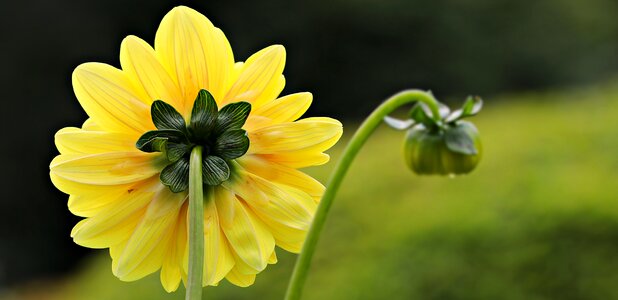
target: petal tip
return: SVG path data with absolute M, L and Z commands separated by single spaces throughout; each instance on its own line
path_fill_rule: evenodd
M 268 47 L 267 46 L 267 51 L 272 52 L 274 53 L 272 54 L 280 55 L 284 57 L 286 56 L 286 50 L 284 46 L 280 44 L 275 44 Z
M 172 15 L 174 14 L 187 12 L 194 11 L 194 10 L 189 7 L 183 5 L 179 5 L 171 9 L 168 13 L 168 14 Z
M 128 35 L 122 40 L 121 45 L 121 51 L 122 53 L 122 49 L 128 47 L 133 47 L 138 45 L 138 44 L 143 41 L 138 37 L 134 35 Z

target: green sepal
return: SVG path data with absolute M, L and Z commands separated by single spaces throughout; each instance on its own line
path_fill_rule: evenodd
M 394 129 L 399 130 L 404 130 L 409 128 L 415 124 L 414 120 L 410 119 L 406 120 L 402 120 L 388 116 L 384 116 L 384 122 L 389 126 Z
M 249 147 L 250 142 L 245 130 L 239 129 L 235 130 L 229 130 L 220 135 L 217 140 L 214 147 L 214 153 L 221 157 L 225 159 L 234 159 L 239 157 L 245 154 Z
M 462 108 L 455 111 L 446 118 L 446 123 L 454 122 L 464 118 L 473 116 L 479 113 L 483 106 L 483 102 L 481 98 L 477 96 L 469 96 L 466 100 L 462 106 Z
M 226 162 L 221 158 L 217 156 L 208 156 L 203 159 L 202 168 L 202 179 L 205 184 L 213 186 L 216 186 L 229 179 L 230 175 L 230 169 Z
M 193 145 L 183 144 L 185 143 L 179 143 L 167 142 L 165 146 L 165 153 L 167 157 L 170 162 L 174 162 L 180 159 L 181 158 L 191 150 Z
M 446 105 L 440 102 L 438 102 L 438 110 L 440 115 L 440 119 L 443 119 L 449 115 L 451 111 L 450 112 L 450 108 Z M 425 105 L 424 110 L 425 108 L 426 112 L 431 112 L 431 111 L 428 106 Z
M 176 193 L 185 191 L 188 187 L 189 183 L 189 168 L 190 166 L 188 158 L 182 158 L 164 168 L 160 174 L 160 179 L 163 184 L 168 187 L 172 192 Z
M 159 138 L 157 138 L 150 143 L 152 144 L 150 144 L 153 151 L 151 152 L 164 152 L 167 144 L 167 139 Z
M 464 126 L 455 126 L 447 129 L 445 133 L 445 143 L 448 149 L 455 152 L 467 155 L 476 155 L 478 152 L 474 144 L 473 136 L 472 138 L 469 133 Z
M 473 116 L 477 114 L 481 110 L 483 105 L 483 101 L 480 97 L 476 96 L 469 96 L 462 107 L 464 116 Z
M 247 102 L 241 102 L 243 101 L 229 104 L 223 107 L 219 112 L 217 124 L 216 132 L 220 134 L 228 130 L 238 129 L 242 128 L 248 117 L 250 113 L 251 109 L 251 104 Z
M 218 108 L 214 97 L 206 90 L 202 89 L 199 92 L 194 103 L 192 110 L 189 128 L 193 137 L 200 139 L 208 139 L 210 133 L 214 128 L 216 126 L 218 114 Z
M 140 150 L 146 152 L 164 152 L 167 141 L 176 142 L 182 142 L 186 141 L 186 137 L 182 131 L 171 129 L 164 129 L 162 130 L 157 130 L 149 131 L 145 133 L 140 137 L 136 143 L 136 147 Z
M 161 100 L 155 100 L 151 106 L 151 117 L 154 124 L 157 129 L 169 129 L 178 130 L 184 132 L 186 129 L 186 124 L 184 119 L 180 113 L 173 107 L 165 102 Z
M 432 117 L 432 114 L 430 109 L 423 103 L 418 103 L 412 107 L 409 114 L 411 119 L 417 124 L 422 124 L 428 128 L 432 128 L 437 125 L 435 121 Z
M 251 104 L 247 102 L 238 102 L 227 105 L 219 112 L 216 101 L 207 90 L 200 90 L 194 102 L 188 125 L 183 116 L 170 105 L 160 100 L 154 101 L 151 107 L 151 115 L 155 126 L 158 130 L 148 131 L 141 136 L 135 144 L 138 149 L 145 152 L 162 152 L 167 158 L 167 165 L 160 173 L 160 181 L 173 192 L 182 192 L 188 189 L 189 170 L 190 166 L 188 153 L 196 146 L 204 146 L 205 156 L 202 162 L 203 183 L 216 186 L 229 179 L 231 175 L 230 164 L 233 160 L 245 154 L 248 150 L 250 142 L 246 132 L 242 128 L 251 111 Z

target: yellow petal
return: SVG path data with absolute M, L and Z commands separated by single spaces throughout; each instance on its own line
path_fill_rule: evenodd
M 161 64 L 156 57 L 155 52 L 150 45 L 137 37 L 133 36 L 128 36 L 123 41 L 121 45 L 120 56 L 120 60 L 122 68 L 126 73 L 137 85 L 142 86 L 151 101 L 158 100 L 162 100 L 173 106 L 179 111 L 185 111 L 184 102 L 176 81 Z
M 234 60 L 231 48 L 224 34 L 218 29 L 203 15 L 187 7 L 179 6 L 171 10 L 163 19 L 157 31 L 155 41 L 155 49 L 158 59 L 164 64 L 171 74 L 175 74 L 180 89 L 185 101 L 185 107 L 191 108 L 199 89 L 208 89 L 217 101 L 221 100 L 231 83 L 231 77 L 234 67 Z M 189 110 L 185 110 L 185 115 Z
M 278 261 L 276 254 L 276 250 L 275 252 L 274 250 L 270 258 L 269 259 L 268 263 L 271 264 L 276 264 Z
M 239 272 L 237 268 L 233 268 L 227 275 L 226 278 L 229 282 L 237 286 L 242 287 L 247 287 L 251 285 L 255 282 L 255 279 L 256 275 L 254 274 L 244 274 L 240 272 Z
M 234 269 L 243 274 L 258 274 L 261 270 L 257 270 L 246 263 L 243 260 L 236 252 L 231 249 L 235 262 Z
M 113 226 L 108 226 L 112 222 L 98 222 L 91 218 L 85 219 L 77 223 L 73 228 L 71 232 L 71 236 L 76 244 L 90 248 L 101 249 L 106 248 L 119 242 L 131 235 L 132 231 L 138 223 L 143 211 L 135 211 L 128 215 L 122 215 L 122 220 L 112 220 L 115 222 Z
M 270 195 L 267 193 L 269 185 L 264 179 L 247 172 L 243 170 L 239 164 L 235 164 L 236 169 L 235 176 L 234 180 L 229 180 L 222 183 L 221 186 L 235 193 L 246 201 L 253 203 L 253 205 L 267 205 Z
M 296 253 L 300 252 L 315 211 L 317 207 L 316 203 L 305 193 L 296 189 L 280 185 L 276 185 L 280 193 L 285 193 L 287 197 L 273 197 L 267 206 L 252 206 L 258 217 L 268 226 L 269 230 L 273 235 L 278 246 L 288 251 Z
M 161 269 L 160 276 L 160 280 L 162 285 L 166 292 L 170 293 L 176 291 L 181 281 L 181 273 L 180 268 L 175 266 L 171 267 L 166 267 L 166 258 L 164 258 L 164 262 Z
M 161 185 L 154 179 L 134 186 L 133 192 L 128 192 L 118 195 L 108 195 L 111 197 L 117 196 L 118 197 L 109 201 L 115 201 L 115 205 L 107 206 L 99 210 L 96 214 L 91 217 L 81 221 L 72 230 L 71 235 L 76 243 L 85 246 L 93 248 L 103 248 L 112 246 L 128 238 L 143 215 L 143 210 L 151 200 L 153 196 L 153 188 Z
M 235 206 L 233 204 L 234 201 L 237 201 L 236 197 L 233 191 L 228 190 L 222 187 L 217 187 L 215 190 L 215 201 L 219 220 L 220 224 L 229 224 L 233 222 Z
M 86 184 L 101 185 L 114 185 L 130 183 L 146 179 L 160 172 L 162 168 L 162 162 L 158 153 L 124 152 L 113 152 L 111 153 L 94 154 L 85 156 L 68 154 L 55 157 L 50 164 L 50 169 L 53 174 L 68 180 Z
M 273 124 L 273 121 L 269 118 L 252 113 L 248 117 L 243 126 L 243 127 L 247 132 L 251 132 L 259 129 L 265 127 L 269 126 Z
M 73 195 L 77 195 L 94 196 L 111 191 L 119 190 L 123 190 L 127 191 L 130 190 L 132 185 L 137 183 L 132 183 L 116 185 L 108 185 L 86 184 L 73 181 L 64 178 L 57 175 L 52 171 L 50 171 L 50 177 L 53 184 L 61 191 L 67 194 Z
M 128 239 L 116 245 L 110 247 L 110 255 L 112 258 L 112 272 L 118 268 L 119 258 L 122 254 L 128 243 Z M 152 260 L 144 259 L 136 268 L 138 271 L 148 267 Z M 142 277 L 133 276 L 139 272 L 135 272 L 126 277 L 118 278 L 123 281 L 133 281 L 141 278 Z M 139 275 L 141 276 L 143 277 L 143 275 Z
M 110 257 L 112 258 L 112 269 L 111 267 L 112 273 L 117 267 L 118 263 L 120 255 L 121 255 L 126 247 L 128 241 L 130 237 L 130 234 L 127 238 L 118 243 L 114 245 L 111 245 L 109 248 Z
M 283 184 L 304 191 L 317 201 L 321 198 L 325 188 L 320 182 L 298 170 L 275 163 L 261 157 L 254 155 L 245 155 L 237 160 L 244 169 L 249 172 L 257 175 L 269 181 Z
M 135 144 L 136 140 L 134 135 L 130 134 L 100 131 L 89 131 L 71 127 L 67 127 L 58 131 L 55 136 L 55 143 L 58 149 L 61 154 L 90 154 L 112 152 L 138 152 Z
M 276 124 L 289 122 L 293 122 L 302 116 L 310 106 L 312 101 L 312 94 L 308 92 L 301 93 L 296 93 L 279 98 L 264 105 L 256 109 L 253 113 L 253 115 L 263 116 L 271 120 L 271 124 Z
M 340 122 L 330 118 L 308 118 L 295 122 L 278 124 L 259 129 L 248 134 L 251 142 L 248 153 L 267 154 L 286 152 L 322 152 L 334 145 L 342 135 L 342 126 Z
M 168 244 L 171 239 L 171 233 L 174 231 L 180 209 L 186 198 L 186 194 L 182 193 L 173 193 L 166 187 L 159 184 L 160 189 L 154 196 L 147 209 L 145 214 L 129 239 L 125 248 L 119 258 L 118 264 L 114 270 L 114 274 L 122 280 L 135 280 L 147 275 L 157 270 L 161 267 L 164 256 L 168 249 Z
M 236 62 L 233 67 L 232 74 L 232 79 L 233 79 L 231 83 L 234 83 L 241 73 L 244 67 L 244 62 Z
M 281 223 L 274 219 L 267 216 L 260 215 L 260 217 L 267 226 L 273 235 L 275 239 L 277 246 L 287 251 L 294 253 L 299 253 L 301 250 L 307 234 L 308 229 L 299 229 L 291 227 Z
M 93 131 L 103 131 L 103 128 L 99 126 L 90 118 L 89 118 L 83 123 L 81 128 L 84 130 Z
M 96 194 L 70 195 L 68 202 L 68 209 L 75 215 L 85 217 L 90 217 L 95 215 L 101 211 L 115 205 L 122 200 L 122 196 L 127 194 L 128 190 L 122 188 L 112 189 L 108 191 Z
M 277 98 L 281 93 L 285 87 L 286 80 L 284 75 L 280 75 L 274 79 L 274 83 L 267 87 L 263 92 L 254 102 L 255 107 L 258 108 L 266 104 L 271 102 Z
M 215 285 L 228 274 L 228 273 L 234 266 L 234 259 L 225 236 L 221 229 L 220 223 L 213 191 L 211 190 L 205 193 L 204 214 L 204 242 L 205 246 L 204 251 L 204 267 L 203 286 Z
M 254 215 L 252 211 L 245 207 L 240 200 L 227 198 L 216 199 L 217 207 L 221 213 L 230 210 L 234 211 L 232 219 L 221 223 L 221 226 L 228 240 L 231 247 L 241 260 L 253 269 L 259 272 L 265 268 L 271 255 L 274 250 L 275 243 L 271 233 L 267 229 L 265 225 Z
M 188 204 L 186 200 L 179 213 L 174 231 L 172 234 L 172 240 L 170 243 L 168 251 L 164 258 L 160 275 L 160 280 L 164 288 L 168 292 L 174 292 L 178 287 L 182 277 L 182 268 L 185 250 L 187 245 L 187 233 L 186 220 Z
M 265 215 L 271 217 L 288 226 L 304 230 L 309 226 L 312 220 L 313 214 L 317 206 L 316 202 L 307 194 L 301 191 L 288 186 L 276 184 L 241 169 L 237 171 L 239 178 L 234 179 L 228 187 L 248 203 L 251 209 L 259 215 Z M 247 181 L 251 181 L 255 184 L 247 188 Z M 262 197 L 266 197 L 266 201 L 262 201 Z M 259 198 L 259 200 L 254 199 Z
M 244 101 L 250 102 L 254 108 L 258 108 L 263 104 L 275 99 L 281 91 L 285 84 L 285 80 L 282 74 L 285 64 L 286 55 L 284 46 L 279 45 L 273 45 L 259 51 L 247 59 L 243 66 L 238 78 L 225 96 L 223 104 Z
M 260 154 L 256 155 L 272 162 L 279 164 L 292 168 L 303 168 L 305 167 L 322 165 L 328 162 L 331 157 L 327 154 L 313 151 L 302 151 L 300 152 L 279 153 L 273 154 Z
M 154 128 L 150 116 L 150 106 L 144 102 L 149 100 L 145 96 L 141 95 L 122 71 L 108 65 L 100 63 L 86 63 L 79 66 L 74 70 L 72 78 L 74 91 L 82 107 L 93 121 L 107 131 L 120 132 L 127 132 L 135 134 L 141 134 L 146 131 Z

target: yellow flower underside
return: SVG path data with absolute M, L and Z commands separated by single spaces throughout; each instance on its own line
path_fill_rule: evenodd
M 157 31 L 153 49 L 149 44 L 132 35 L 122 41 L 120 52 L 121 70 L 103 63 L 85 63 L 75 69 L 72 78 L 75 95 L 90 118 L 79 128 L 63 128 L 56 134 L 55 141 L 60 154 L 50 164 L 50 177 L 57 188 L 70 195 L 68 205 L 70 212 L 86 218 L 75 226 L 71 234 L 75 242 L 86 247 L 110 249 L 113 273 L 122 280 L 133 281 L 160 270 L 160 279 L 165 290 L 174 291 L 187 276 L 188 268 L 187 211 L 187 193 L 173 193 L 161 184 L 158 177 L 166 162 L 160 153 L 144 153 L 135 148 L 135 142 L 144 132 L 155 129 L 150 116 L 150 104 L 158 98 L 172 105 L 187 118 L 198 91 L 205 88 L 212 93 L 219 106 L 239 101 L 252 103 L 252 111 L 244 127 L 250 137 L 250 148 L 246 155 L 236 160 L 238 169 L 233 178 L 205 195 L 204 232 L 205 241 L 204 286 L 216 285 L 224 278 L 239 286 L 252 285 L 256 275 L 269 264 L 276 263 L 275 245 L 294 253 L 300 249 L 325 186 L 296 168 L 323 164 L 328 161 L 328 155 L 323 153 L 337 142 L 343 132 L 341 123 L 331 118 L 310 118 L 298 120 L 312 103 L 312 94 L 305 92 L 277 98 L 285 85 L 283 73 L 286 58 L 284 46 L 276 45 L 260 50 L 245 61 L 236 63 L 229 43 L 221 30 L 217 28 L 203 15 L 187 7 L 176 7 L 164 17 Z

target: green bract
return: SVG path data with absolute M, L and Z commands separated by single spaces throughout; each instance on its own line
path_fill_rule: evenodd
M 161 172 L 160 179 L 163 184 L 169 187 L 172 192 L 182 192 L 188 188 L 189 176 L 189 156 L 194 146 L 202 146 L 203 150 L 202 173 L 202 183 L 213 186 L 218 185 L 230 178 L 230 161 L 244 155 L 249 147 L 249 139 L 246 133 L 242 128 L 251 110 L 251 104 L 244 102 L 231 103 L 219 110 L 213 97 L 207 90 L 201 90 L 198 94 L 193 106 L 190 121 L 188 125 L 182 115 L 170 105 L 160 100 L 154 101 L 151 107 L 151 117 L 157 130 L 149 131 L 143 134 L 135 144 L 138 149 L 145 152 L 161 152 L 165 154 L 169 163 Z
M 386 123 L 392 127 L 401 130 L 408 130 L 404 143 L 404 156 L 408 167 L 418 174 L 429 174 L 452 175 L 469 173 L 476 167 L 481 157 L 482 148 L 479 133 L 474 124 L 461 119 L 476 115 L 482 107 L 482 100 L 477 97 L 468 97 L 461 109 L 452 112 L 444 105 L 436 101 L 432 103 L 418 103 L 410 110 L 410 120 L 399 120 L 389 117 L 385 118 Z

